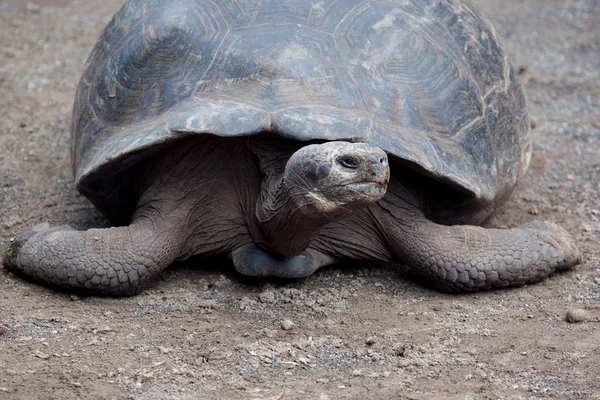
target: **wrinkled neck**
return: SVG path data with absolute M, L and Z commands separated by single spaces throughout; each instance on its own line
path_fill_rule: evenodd
M 311 242 L 319 233 L 322 226 L 331 221 L 330 217 L 326 214 L 316 211 L 314 206 L 311 202 L 309 192 L 295 184 L 291 172 L 287 170 L 282 177 L 263 182 L 261 193 L 256 210 L 256 218 L 262 237 L 256 243 L 265 249 L 286 256 L 293 256 L 299 254 L 308 247 Z

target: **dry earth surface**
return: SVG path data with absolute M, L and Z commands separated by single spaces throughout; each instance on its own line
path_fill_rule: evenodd
M 494 24 L 526 86 L 534 128 L 535 146 L 532 166 L 507 205 L 488 224 L 494 226 L 515 226 L 531 220 L 549 220 L 561 224 L 576 238 L 585 256 L 581 266 L 536 285 L 464 296 L 442 294 L 404 279 L 394 267 L 364 265 L 325 269 L 307 279 L 287 282 L 243 279 L 222 259 L 172 266 L 153 287 L 134 298 L 119 299 L 69 296 L 25 281 L 0 268 L 0 399 L 348 399 L 352 398 L 385 399 L 600 399 L 600 2 L 593 0 L 478 0 L 481 11 Z M 88 53 L 107 22 L 120 5 L 121 0 L 1 0 L 0 9 L 0 239 L 26 224 L 41 220 L 81 227 L 102 226 L 105 220 L 73 188 L 69 159 L 69 123 L 74 91 Z M 587 323 L 567 324 L 564 314 L 574 307 L 586 310 Z

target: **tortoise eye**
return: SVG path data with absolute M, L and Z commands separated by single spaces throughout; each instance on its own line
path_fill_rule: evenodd
M 339 164 L 346 168 L 353 169 L 358 169 L 359 165 L 358 161 L 355 159 L 351 157 L 345 156 L 347 157 L 343 157 L 338 160 Z

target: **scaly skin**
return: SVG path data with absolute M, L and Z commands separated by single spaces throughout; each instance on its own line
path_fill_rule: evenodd
M 125 227 L 102 229 L 91 229 L 87 231 L 77 231 L 67 226 L 48 228 L 42 224 L 35 227 L 22 229 L 9 245 L 12 251 L 5 251 L 4 264 L 7 268 L 50 286 L 65 290 L 96 294 L 119 296 L 128 296 L 136 294 L 161 271 L 173 262 L 179 251 L 178 238 L 157 234 L 146 224 L 140 223 Z
M 438 289 L 449 292 L 469 292 L 498 287 L 519 286 L 540 281 L 557 271 L 567 269 L 581 261 L 581 255 L 566 231 L 554 224 L 545 222 L 534 222 L 512 229 L 486 229 L 474 226 L 441 226 L 430 223 L 420 227 L 418 233 L 407 236 L 401 241 L 395 241 L 403 250 L 405 259 L 415 273 Z M 437 240 L 421 240 L 424 236 L 430 238 L 437 238 Z

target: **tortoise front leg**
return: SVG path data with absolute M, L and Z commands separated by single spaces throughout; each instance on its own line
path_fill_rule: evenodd
M 580 262 L 581 255 L 566 231 L 554 224 L 545 222 L 535 222 L 512 229 L 486 229 L 474 226 L 441 226 L 430 223 L 420 227 L 415 235 L 393 240 L 396 250 L 409 265 L 414 273 L 421 276 L 442 290 L 452 292 L 467 292 L 496 287 L 519 286 L 540 281 L 557 271 L 567 269 Z
M 31 278 L 44 284 L 68 291 L 81 291 L 87 294 L 97 294 L 119 296 L 130 296 L 138 293 L 179 255 L 181 240 L 169 230 L 157 230 L 150 221 L 143 219 L 124 227 L 78 231 L 66 226 L 49 228 L 47 224 L 41 224 L 32 228 L 25 228 L 10 240 L 4 251 L 3 263 L 8 269 Z
M 569 234 L 565 230 L 554 224 L 546 222 L 537 222 L 529 223 L 513 229 L 487 229 L 476 226 L 445 226 L 436 224 L 426 219 L 419 211 L 405 203 L 402 208 L 390 202 L 393 196 L 389 196 L 382 203 L 376 216 L 383 229 L 382 233 L 391 250 L 403 262 L 407 264 L 411 272 L 427 281 L 440 290 L 451 292 L 469 292 L 498 287 L 517 286 L 540 281 L 556 271 L 567 269 L 579 263 L 581 259 L 581 255 Z

